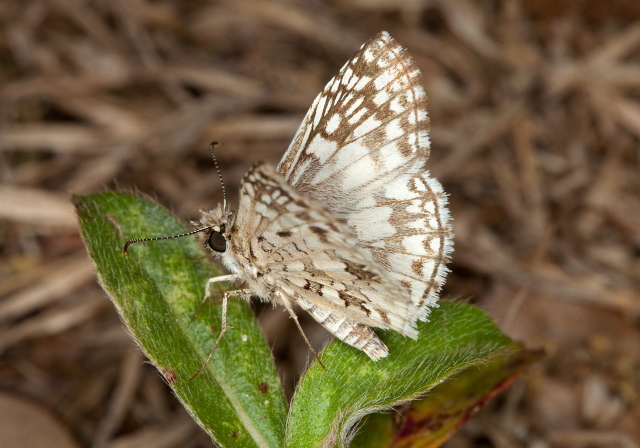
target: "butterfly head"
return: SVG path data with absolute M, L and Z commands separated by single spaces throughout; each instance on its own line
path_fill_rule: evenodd
M 223 263 L 231 273 L 236 273 L 241 272 L 241 266 L 238 260 L 231 236 L 231 232 L 233 228 L 235 215 L 234 211 L 220 205 L 212 210 L 201 210 L 202 215 L 200 220 L 192 224 L 203 231 L 196 233 L 198 239 L 204 247 L 214 255 L 220 258 Z
M 223 254 L 228 250 L 229 231 L 233 223 L 234 212 L 220 205 L 209 211 L 201 210 L 202 215 L 200 221 L 192 223 L 197 227 L 204 230 L 198 233 L 198 238 L 205 248 L 217 254 Z

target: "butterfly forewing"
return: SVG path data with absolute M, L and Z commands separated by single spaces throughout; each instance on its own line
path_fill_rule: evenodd
M 447 207 L 447 198 L 438 182 L 430 177 L 425 165 L 429 155 L 427 103 L 421 73 L 408 53 L 386 33 L 382 32 L 365 44 L 327 85 L 312 105 L 278 169 L 297 191 L 319 201 L 338 219 L 345 223 L 357 237 L 356 246 L 393 276 L 405 289 L 411 312 L 405 325 L 412 327 L 416 319 L 426 320 L 429 306 L 436 305 L 437 295 L 447 271 L 445 266 L 452 248 L 452 235 Z

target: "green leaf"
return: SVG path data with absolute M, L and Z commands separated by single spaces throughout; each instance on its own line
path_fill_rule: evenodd
M 200 247 L 192 237 L 141 244 L 131 247 L 128 256 L 123 255 L 123 246 L 127 239 L 181 234 L 187 231 L 170 213 L 158 205 L 134 195 L 109 192 L 82 197 L 74 196 L 83 239 L 93 262 L 100 282 L 109 295 L 130 332 L 150 360 L 161 372 L 187 410 L 204 430 L 222 447 L 279 447 L 283 445 L 286 404 L 271 354 L 248 306 L 240 299 L 230 301 L 227 318 L 230 326 L 213 357 L 199 376 L 191 378 L 202 366 L 218 334 L 221 321 L 220 304 L 206 303 L 198 315 L 207 279 L 218 275 Z
M 434 416 L 438 406 L 445 407 L 454 403 L 464 409 L 469 391 L 477 392 L 474 403 L 489 395 L 505 377 L 499 372 L 500 366 L 513 361 L 520 348 L 502 333 L 483 312 L 472 306 L 458 303 L 444 302 L 430 314 L 430 323 L 419 323 L 420 338 L 415 341 L 394 332 L 378 333 L 389 348 L 390 356 L 374 363 L 363 353 L 336 340 L 325 349 L 322 359 L 326 369 L 314 364 L 303 378 L 292 400 L 287 430 L 286 447 L 347 446 L 356 429 L 357 424 L 364 416 L 414 400 L 429 392 L 426 403 L 437 404 L 436 408 L 429 408 Z M 383 415 L 369 418 L 361 437 L 356 440 L 357 447 L 387 447 L 397 436 L 390 428 L 391 420 Z M 464 419 L 447 421 L 453 425 L 439 441 L 444 441 Z M 441 390 L 437 401 L 429 402 L 430 391 Z M 482 382 L 476 391 L 468 385 L 474 381 Z M 438 446 L 418 444 L 414 446 Z
M 122 254 L 122 246 L 129 238 L 174 235 L 187 231 L 173 216 L 156 204 L 132 195 L 117 193 L 105 193 L 74 198 L 84 239 L 102 285 L 109 294 L 134 338 L 163 375 L 194 418 L 221 447 L 289 447 L 347 446 L 359 421 L 368 414 L 362 430 L 354 441 L 353 448 L 412 447 L 435 447 L 448 438 L 479 406 L 504 387 L 522 370 L 538 357 L 535 353 L 525 351 L 502 334 L 486 315 L 472 306 L 445 302 L 431 314 L 429 323 L 419 323 L 420 337 L 416 342 L 393 332 L 378 332 L 391 351 L 389 357 L 374 363 L 363 353 L 339 341 L 331 343 L 322 355 L 326 370 L 314 363 L 303 378 L 294 397 L 288 420 L 284 398 L 271 356 L 253 316 L 243 300 L 231 300 L 228 312 L 229 329 L 212 359 L 198 378 L 191 378 L 202 366 L 218 334 L 221 318 L 219 305 L 208 302 L 198 315 L 207 278 L 218 275 L 197 243 L 191 237 L 142 244 L 131 247 L 129 257 Z M 400 424 L 388 414 L 375 413 L 408 402 Z
M 453 375 L 445 381 L 429 390 L 425 397 L 411 402 L 409 406 L 402 409 L 402 418 L 398 420 L 397 415 L 385 414 L 373 414 L 368 416 L 352 443 L 351 448 L 436 448 L 444 442 L 477 411 L 492 398 L 507 387 L 528 367 L 542 358 L 543 352 L 525 350 L 513 343 L 513 349 L 504 351 L 491 358 L 485 363 L 469 367 Z M 373 439 L 370 434 L 380 435 Z
M 388 448 L 395 435 L 394 423 L 392 414 L 388 413 L 372 413 L 363 418 L 363 425 L 359 428 L 350 448 Z

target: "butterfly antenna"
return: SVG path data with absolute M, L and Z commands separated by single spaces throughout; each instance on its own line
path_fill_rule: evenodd
M 223 208 L 226 212 L 227 208 L 227 200 L 226 191 L 221 172 L 217 161 L 215 156 L 214 149 L 215 146 L 219 145 L 219 142 L 215 141 L 210 144 L 209 149 L 216 170 L 220 181 L 223 197 Z
M 212 228 L 209 226 L 194 230 L 190 232 L 177 235 L 161 237 L 150 238 L 138 239 L 132 239 L 126 242 L 123 251 L 124 255 L 127 255 L 129 247 L 135 244 L 143 242 L 155 241 L 162 240 L 178 238 L 191 235 L 207 230 Z

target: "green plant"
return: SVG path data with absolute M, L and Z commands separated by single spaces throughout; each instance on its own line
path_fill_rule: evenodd
M 216 443 L 223 447 L 284 447 L 349 446 L 360 424 L 367 428 L 355 437 L 352 447 L 399 447 L 436 446 L 447 438 L 484 401 L 506 385 L 538 355 L 523 350 L 501 333 L 485 314 L 473 306 L 444 302 L 432 312 L 429 323 L 419 323 L 420 337 L 415 341 L 393 332 L 382 332 L 381 337 L 390 350 L 389 357 L 374 363 L 363 353 L 339 341 L 332 342 L 321 354 L 326 370 L 314 362 L 301 380 L 288 409 L 271 355 L 249 307 L 240 299 L 229 302 L 228 319 L 230 326 L 215 354 L 199 376 L 192 378 L 203 364 L 218 334 L 221 320 L 219 303 L 209 302 L 200 310 L 206 279 L 219 274 L 192 237 L 137 245 L 124 257 L 122 250 L 125 241 L 133 237 L 178 234 L 186 230 L 168 211 L 150 201 L 130 194 L 108 192 L 74 199 L 84 240 L 102 286 L 109 295 L 130 332 L 150 360 L 161 372 L 187 410 Z M 409 402 L 405 421 L 413 424 L 399 431 L 389 416 L 378 412 Z

